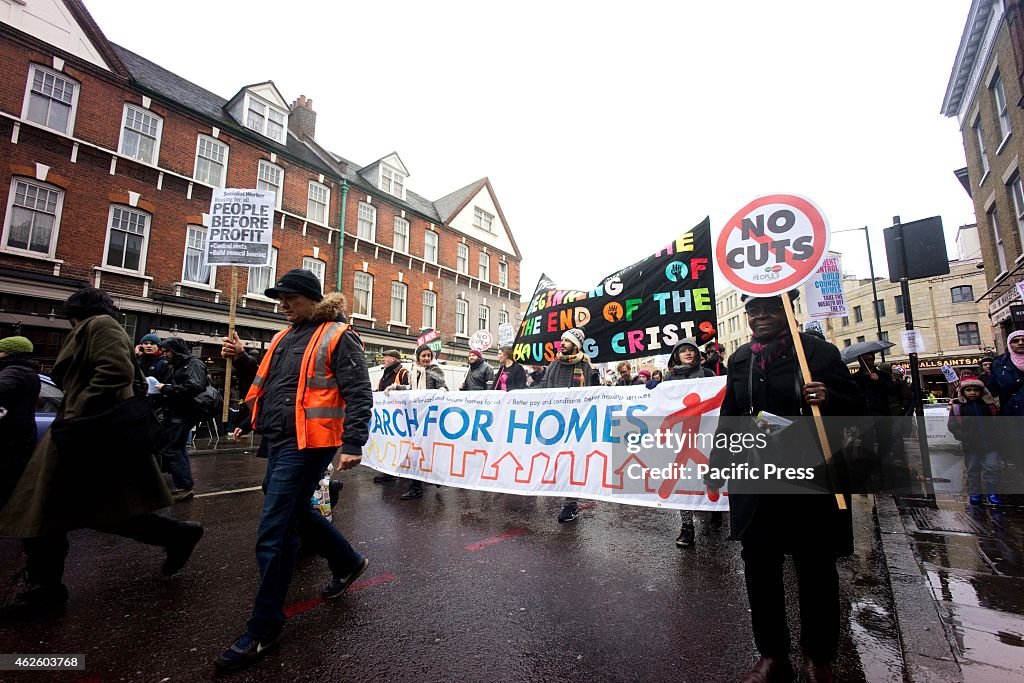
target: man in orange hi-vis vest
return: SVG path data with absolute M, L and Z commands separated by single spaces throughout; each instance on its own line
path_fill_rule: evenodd
M 323 297 L 319 280 L 310 270 L 294 269 L 282 276 L 265 294 L 280 301 L 280 309 L 291 326 L 275 336 L 258 369 L 246 399 L 254 430 L 268 443 L 264 504 L 259 523 L 256 554 L 261 580 L 245 632 L 214 661 L 217 668 L 224 671 L 237 670 L 253 663 L 278 642 L 286 619 L 283 608 L 295 564 L 299 540 L 297 528 L 303 526 L 303 541 L 312 544 L 316 553 L 326 558 L 333 576 L 321 592 L 322 599 L 335 599 L 365 571 L 369 563 L 328 520 L 311 508 L 310 499 L 326 467 L 338 456 L 336 470 L 357 467 L 367 438 L 373 398 L 361 340 L 344 320 L 345 296 L 336 292 Z

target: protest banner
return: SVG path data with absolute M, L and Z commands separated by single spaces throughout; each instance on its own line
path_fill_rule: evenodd
M 229 307 L 228 338 L 232 337 L 235 329 L 237 305 L 238 275 L 237 266 L 266 266 L 270 263 L 272 248 L 273 220 L 276 203 L 275 193 L 256 189 L 215 188 L 213 191 L 203 259 L 207 266 L 231 266 L 231 291 Z M 233 363 L 229 357 L 226 362 L 224 396 L 230 397 Z M 222 422 L 227 422 L 231 403 L 227 399 L 223 403 Z
M 425 344 L 434 352 L 435 356 L 440 353 L 442 346 L 441 334 L 437 331 L 433 329 L 425 329 L 417 339 L 417 347 L 421 346 Z
M 711 446 L 721 446 L 722 435 L 716 435 L 719 411 L 725 389 L 725 376 L 664 383 L 651 391 L 642 386 L 518 391 L 447 392 L 426 391 L 375 393 L 369 439 L 363 449 L 362 463 L 378 471 L 447 486 L 520 495 L 569 496 L 655 507 L 679 509 L 724 510 L 728 506 L 720 493 L 710 494 L 703 484 L 701 467 L 708 468 Z M 658 429 L 673 435 L 664 437 L 661 448 L 651 444 Z M 651 437 L 646 443 L 639 435 Z
M 470 337 L 469 345 L 471 349 L 482 353 L 491 347 L 493 340 L 489 331 L 485 330 L 479 330 Z
M 717 325 L 710 223 L 708 218 L 650 256 L 611 275 L 589 290 L 561 290 L 548 276 L 542 275 L 532 296 L 513 345 L 514 360 L 529 364 L 538 364 L 553 361 L 560 349 L 560 338 L 563 332 L 574 327 L 582 328 L 586 336 L 583 351 L 595 364 L 668 353 L 682 339 L 693 336 L 701 345 L 715 337 Z
M 848 311 L 843 289 L 843 280 L 840 256 L 829 252 L 811 278 L 804 283 L 804 308 L 810 320 L 820 320 L 848 316 Z
M 944 377 L 948 383 L 956 383 L 960 381 L 959 376 L 953 368 L 947 364 L 943 364 L 940 369 Z
M 515 335 L 515 327 L 510 323 L 501 323 L 498 328 L 498 340 L 499 346 L 508 346 L 513 344 Z
M 827 254 L 830 237 L 830 229 L 824 213 L 807 198 L 790 194 L 774 194 L 758 198 L 748 203 L 726 222 L 718 238 L 715 251 L 717 266 L 722 275 L 739 291 L 754 297 L 780 296 L 786 314 L 800 369 L 805 382 L 813 382 L 788 291 L 799 287 L 818 270 Z M 834 482 L 835 477 L 831 467 L 831 450 L 819 406 L 811 405 L 825 461 Z M 838 508 L 846 510 L 845 500 L 835 487 Z

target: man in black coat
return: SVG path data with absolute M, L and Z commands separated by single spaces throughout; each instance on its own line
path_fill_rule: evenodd
M 36 441 L 35 408 L 40 392 L 39 366 L 32 357 L 34 349 L 32 342 L 24 336 L 12 336 L 0 340 L 0 509 L 2 509 L 18 481 L 33 452 Z
M 831 663 L 837 655 L 840 620 L 836 559 L 852 553 L 852 519 L 848 510 L 840 511 L 824 473 L 814 425 L 808 417 L 814 404 L 827 416 L 852 416 L 862 414 L 862 401 L 836 346 L 811 336 L 800 334 L 812 378 L 801 378 L 781 298 L 745 298 L 746 315 L 753 334 L 753 342 L 743 345 L 729 358 L 726 389 L 716 443 L 720 437 L 758 431 L 753 419 L 764 411 L 794 421 L 770 437 L 767 447 L 735 453 L 720 447 L 712 451 L 706 485 L 715 491 L 725 483 L 714 474 L 736 464 L 816 467 L 816 481 L 825 482 L 820 493 L 768 493 L 763 482 L 734 479 L 730 482 L 731 537 L 741 542 L 754 638 L 761 657 L 744 681 L 759 683 L 792 679 L 783 576 L 784 555 L 792 555 L 800 591 L 801 646 L 804 652 L 807 681 L 832 681 Z M 842 444 L 838 434 L 831 434 L 830 446 L 833 453 Z
M 492 367 L 482 359 L 481 353 L 475 350 L 470 350 L 468 354 L 469 369 L 460 390 L 465 391 L 477 391 L 488 390 L 493 386 L 494 376 L 494 371 Z

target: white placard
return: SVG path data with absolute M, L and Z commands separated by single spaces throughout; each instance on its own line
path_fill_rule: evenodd
M 959 382 L 959 377 L 956 372 L 951 366 L 947 365 L 941 365 L 941 371 L 945 379 L 950 383 Z
M 511 323 L 501 323 L 498 328 L 498 334 L 499 346 L 509 346 L 513 344 L 515 336 L 515 329 Z
M 924 353 L 926 350 L 923 336 L 920 330 L 904 330 L 900 332 L 901 343 L 906 353 L 911 354 L 917 354 Z
M 812 277 L 804 285 L 805 311 L 809 320 L 820 320 L 848 316 L 848 310 L 844 296 L 842 272 L 840 257 L 835 254 L 828 254 Z
M 275 192 L 259 190 L 224 188 L 215 188 L 211 202 L 210 221 L 207 231 L 204 256 L 207 266 L 269 266 L 272 246 L 273 223 L 276 200 Z

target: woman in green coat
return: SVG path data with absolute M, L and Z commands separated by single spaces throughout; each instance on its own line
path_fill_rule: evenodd
M 39 442 L 8 503 L 0 513 L 0 536 L 23 537 L 27 557 L 24 588 L 0 609 L 0 618 L 9 619 L 30 616 L 64 606 L 69 595 L 62 581 L 68 548 L 67 531 L 86 527 L 164 547 L 167 553 L 161 572 L 169 576 L 182 568 L 202 535 L 202 526 L 195 522 L 182 522 L 153 513 L 173 503 L 154 458 L 149 453 L 115 456 L 111 452 L 117 434 L 110 434 L 111 443 L 82 443 L 74 451 L 58 450 L 50 430 Z M 89 287 L 73 293 L 63 305 L 73 329 L 57 357 L 51 375 L 65 395 L 54 422 L 102 413 L 133 396 L 136 371 L 131 342 L 116 319 L 118 314 L 108 293 Z

